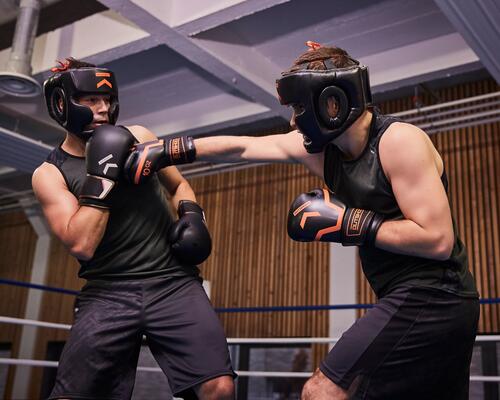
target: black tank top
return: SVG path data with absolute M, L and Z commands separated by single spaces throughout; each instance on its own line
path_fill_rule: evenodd
M 331 142 L 325 150 L 324 175 L 327 186 L 342 201 L 350 207 L 372 210 L 386 215 L 388 219 L 402 219 L 403 215 L 397 203 L 390 184 L 383 171 L 380 161 L 378 148 L 380 139 L 390 124 L 401 121 L 393 117 L 381 115 L 377 109 L 373 109 L 373 116 L 370 128 L 368 143 L 360 156 L 354 160 L 344 161 L 340 149 Z M 359 250 L 363 270 L 371 286 L 378 297 L 382 297 L 397 286 L 406 285 L 430 287 L 443 290 L 461 295 L 474 297 L 478 296 L 472 276 L 468 269 L 466 249 L 457 234 L 455 223 L 453 221 L 455 238 L 452 254 L 448 260 L 442 261 L 394 253 L 373 247 L 361 246 Z M 447 191 L 447 178 L 443 170 L 442 183 Z
M 112 202 L 109 219 L 104 235 L 93 256 L 89 261 L 79 260 L 81 267 L 79 273 L 79 277 L 89 280 L 102 279 L 140 279 L 161 276 L 171 277 L 190 276 L 195 276 L 199 275 L 199 269 L 195 266 L 182 265 L 173 257 L 167 237 L 167 233 L 173 221 L 158 179 L 156 176 L 145 185 L 132 185 L 124 180 L 120 181 L 112 193 Z M 86 175 L 85 158 L 71 155 L 67 153 L 59 146 L 50 153 L 46 161 L 56 166 L 62 174 L 69 190 L 78 198 Z

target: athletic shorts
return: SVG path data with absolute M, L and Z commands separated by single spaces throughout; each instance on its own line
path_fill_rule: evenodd
M 158 278 L 139 281 L 92 281 L 84 286 L 75 303 L 75 320 L 68 340 L 62 352 L 55 385 L 49 399 L 130 399 L 134 384 L 138 358 L 143 335 L 147 337 L 147 342 L 155 358 L 168 379 L 171 389 L 175 395 L 196 399 L 192 387 L 213 378 L 225 375 L 235 376 L 230 360 L 227 344 L 222 326 L 206 295 L 199 279 L 192 276 L 173 279 Z
M 320 370 L 337 385 L 353 393 L 353 399 L 376 400 L 464 400 L 468 399 L 469 369 L 479 316 L 479 302 L 477 298 L 460 297 L 443 291 L 416 287 L 405 287 L 396 289 L 382 299 L 350 328 L 342 336 L 321 364 Z

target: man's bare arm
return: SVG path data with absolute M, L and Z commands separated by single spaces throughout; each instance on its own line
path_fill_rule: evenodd
M 380 155 L 383 168 L 391 184 L 396 199 L 405 219 L 401 220 L 384 222 L 377 233 L 376 242 L 377 247 L 397 253 L 419 256 L 428 258 L 445 260 L 449 258 L 452 250 L 454 237 L 451 213 L 447 196 L 440 178 L 439 163 L 441 161 L 431 142 L 424 132 L 417 128 L 408 124 L 398 123 L 391 126 L 381 139 L 380 148 Z
M 245 161 L 258 162 L 302 163 L 316 175 L 323 177 L 323 153 L 310 154 L 304 149 L 302 135 L 297 130 L 286 134 L 281 134 L 258 137 L 238 136 L 217 136 L 194 139 L 196 150 L 197 160 L 208 161 L 220 163 L 228 163 Z
M 56 167 L 45 162 L 33 173 L 32 184 L 35 194 L 41 205 L 42 209 L 52 231 L 62 242 L 72 255 L 79 259 L 86 260 L 92 257 L 104 234 L 109 216 L 109 211 L 93 207 L 79 206 L 78 200 L 68 189 L 63 177 Z
M 158 177 L 163 186 L 165 187 L 171 197 L 171 202 L 174 209 L 177 209 L 180 200 L 190 200 L 196 202 L 196 198 L 194 192 L 186 179 L 183 177 L 175 166 L 169 166 L 158 171 Z M 128 127 L 128 128 L 140 143 L 157 140 L 157 136 L 155 134 L 145 127 L 136 125 Z

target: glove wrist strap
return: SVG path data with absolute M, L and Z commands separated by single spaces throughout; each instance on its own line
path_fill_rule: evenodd
M 348 208 L 344 218 L 342 232 L 343 232 L 342 245 L 347 246 L 372 246 L 374 245 L 377 232 L 384 219 L 384 217 L 380 214 L 367 210 L 355 208 Z
M 81 205 L 85 205 L 97 207 L 102 208 L 109 208 L 109 201 L 108 196 L 112 190 L 115 185 L 114 181 L 109 179 L 97 176 L 91 175 L 87 175 L 83 185 L 81 193 L 79 197 L 79 202 Z
M 175 165 L 189 163 L 193 162 L 196 158 L 196 149 L 194 143 L 193 137 L 178 137 L 174 138 L 165 140 L 165 152 L 168 158 L 169 165 Z
M 205 222 L 205 215 L 203 210 L 196 202 L 189 200 L 180 200 L 178 206 L 178 210 L 177 210 L 179 218 L 188 213 L 195 213 L 201 215 L 202 218 Z

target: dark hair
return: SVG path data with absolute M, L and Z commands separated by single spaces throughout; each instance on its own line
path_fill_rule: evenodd
M 323 70 L 329 69 L 325 65 L 324 60 L 332 59 L 333 65 L 337 68 L 344 68 L 357 65 L 360 63 L 350 56 L 347 51 L 338 47 L 325 47 L 318 45 L 313 47 L 312 47 L 297 58 L 288 72 L 294 72 L 302 69 Z
M 68 57 L 63 61 L 57 60 L 58 66 L 52 68 L 51 71 L 55 73 L 56 72 L 60 72 L 72 69 L 77 69 L 91 67 L 96 67 L 96 65 L 80 60 L 76 59 L 72 57 Z

